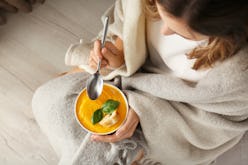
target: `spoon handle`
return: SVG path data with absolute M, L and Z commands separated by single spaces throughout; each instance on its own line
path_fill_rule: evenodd
M 101 44 L 101 48 L 104 48 L 105 45 L 105 41 L 107 33 L 108 27 L 109 17 L 106 17 L 104 23 L 103 36 L 102 37 Z M 97 72 L 99 72 L 101 65 L 101 59 L 99 58 L 97 69 Z
M 101 47 L 102 49 L 105 45 L 105 41 L 108 29 L 109 16 L 108 18 L 108 15 L 105 19 L 104 24 L 103 34 L 101 42 Z

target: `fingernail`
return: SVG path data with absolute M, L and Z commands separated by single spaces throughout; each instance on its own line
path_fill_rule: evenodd
M 105 52 L 106 54 L 107 50 L 106 48 L 102 48 L 102 50 L 101 51 L 103 55 Z

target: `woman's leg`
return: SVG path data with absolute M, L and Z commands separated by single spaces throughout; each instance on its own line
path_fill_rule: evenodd
M 109 143 L 91 142 L 89 138 L 90 137 L 78 124 L 74 116 L 74 103 L 77 96 L 81 90 L 85 87 L 89 74 L 85 73 L 74 73 L 59 77 L 50 81 L 38 88 L 33 97 L 32 103 L 33 111 L 35 117 L 42 130 L 47 136 L 51 144 L 60 158 L 60 164 L 97 164 L 101 165 L 118 163 L 119 164 L 130 164 L 135 158 L 137 154 L 145 145 L 145 141 L 140 130 L 136 131 L 133 137 L 114 144 L 115 143 Z M 114 81 L 108 83 L 115 83 Z
M 32 103 L 32 107 L 34 115 L 43 132 L 46 134 L 51 144 L 59 156 L 66 154 L 70 155 L 67 151 L 72 153 L 76 150 L 76 146 L 79 146 L 81 142 L 86 134 L 80 126 L 76 122 L 74 115 L 74 103 L 77 96 L 81 90 L 85 87 L 86 81 L 89 75 L 86 73 L 75 73 L 59 77 L 55 79 L 51 80 L 40 87 L 36 91 L 33 97 Z

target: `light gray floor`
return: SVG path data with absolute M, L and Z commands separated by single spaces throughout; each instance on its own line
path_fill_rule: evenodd
M 34 11 L 28 14 L 20 13 L 17 15 L 8 15 L 8 24 L 0 27 L 0 75 L 1 79 L 0 84 L 0 165 L 22 165 L 47 164 L 52 165 L 57 164 L 58 160 L 53 150 L 50 146 L 45 136 L 42 134 L 33 117 L 30 104 L 33 92 L 40 85 L 60 73 L 70 69 L 64 66 L 64 57 L 66 50 L 70 44 L 78 42 L 81 37 L 89 39 L 94 36 L 102 27 L 100 20 L 101 15 L 115 0 L 47 0 L 44 5 L 36 5 Z
M 18 15 L 9 15 L 8 24 L 0 27 L 0 75 L 1 79 L 0 84 L 0 165 L 41 165 L 46 164 L 53 165 L 57 164 L 58 159 L 46 138 L 42 133 L 36 123 L 33 117 L 30 104 L 33 92 L 40 85 L 60 73 L 69 69 L 64 64 L 64 56 L 66 51 L 70 44 L 78 42 L 80 38 L 90 39 L 102 28 L 100 17 L 107 7 L 115 1 L 113 0 L 47 0 L 44 5 L 36 5 L 35 9 L 32 13 L 28 14 L 19 13 Z M 217 165 L 248 165 L 248 135 L 245 139 L 229 152 L 217 160 Z

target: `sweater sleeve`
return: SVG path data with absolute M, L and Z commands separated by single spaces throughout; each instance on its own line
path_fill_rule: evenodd
M 152 156 L 155 160 L 165 163 L 182 165 L 187 164 L 208 164 L 218 156 L 232 147 L 237 143 L 248 129 L 248 87 L 247 82 L 248 78 L 247 55 L 247 48 L 230 58 L 225 60 L 219 65 L 215 67 L 202 79 L 196 84 L 190 84 L 166 72 L 160 73 L 137 73 L 131 77 L 126 78 L 122 78 L 122 88 L 126 90 L 125 92 L 128 98 L 129 105 L 137 112 L 146 139 L 151 150 Z
M 109 16 L 110 20 L 108 35 L 108 39 L 112 40 L 113 39 L 118 36 L 123 40 L 124 55 L 125 65 L 119 68 L 113 70 L 104 68 L 100 70 L 104 80 L 109 80 L 119 75 L 121 76 L 128 77 L 135 73 L 145 63 L 146 57 L 145 20 L 145 16 L 143 10 L 143 4 L 142 0 L 132 1 L 134 0 L 117 0 L 115 4 L 108 10 L 106 12 L 103 17 Z M 77 45 L 71 46 L 67 52 L 65 60 L 67 65 L 78 65 L 86 71 L 92 73 L 94 72 L 87 64 L 90 49 L 89 47 L 90 43 L 82 43 Z M 98 38 L 102 36 L 102 32 L 99 32 Z
M 88 41 L 80 40 L 80 43 L 70 45 L 66 53 L 65 58 L 65 64 L 69 66 L 78 66 L 86 71 L 90 73 L 94 73 L 94 70 L 88 66 L 88 60 L 91 48 L 93 47 L 93 42 L 97 39 L 101 39 L 102 35 L 102 31 L 100 31 L 98 35 L 90 41 Z M 122 38 L 123 20 L 124 19 L 123 14 L 122 2 L 121 0 L 117 0 L 114 5 L 113 5 L 104 13 L 102 17 L 102 21 L 104 22 L 104 18 L 109 15 L 109 26 L 108 31 L 107 40 L 114 41 L 117 36 L 121 38 Z M 103 75 L 107 75 L 108 73 L 112 71 L 112 70 L 107 69 L 103 69 L 102 72 Z

